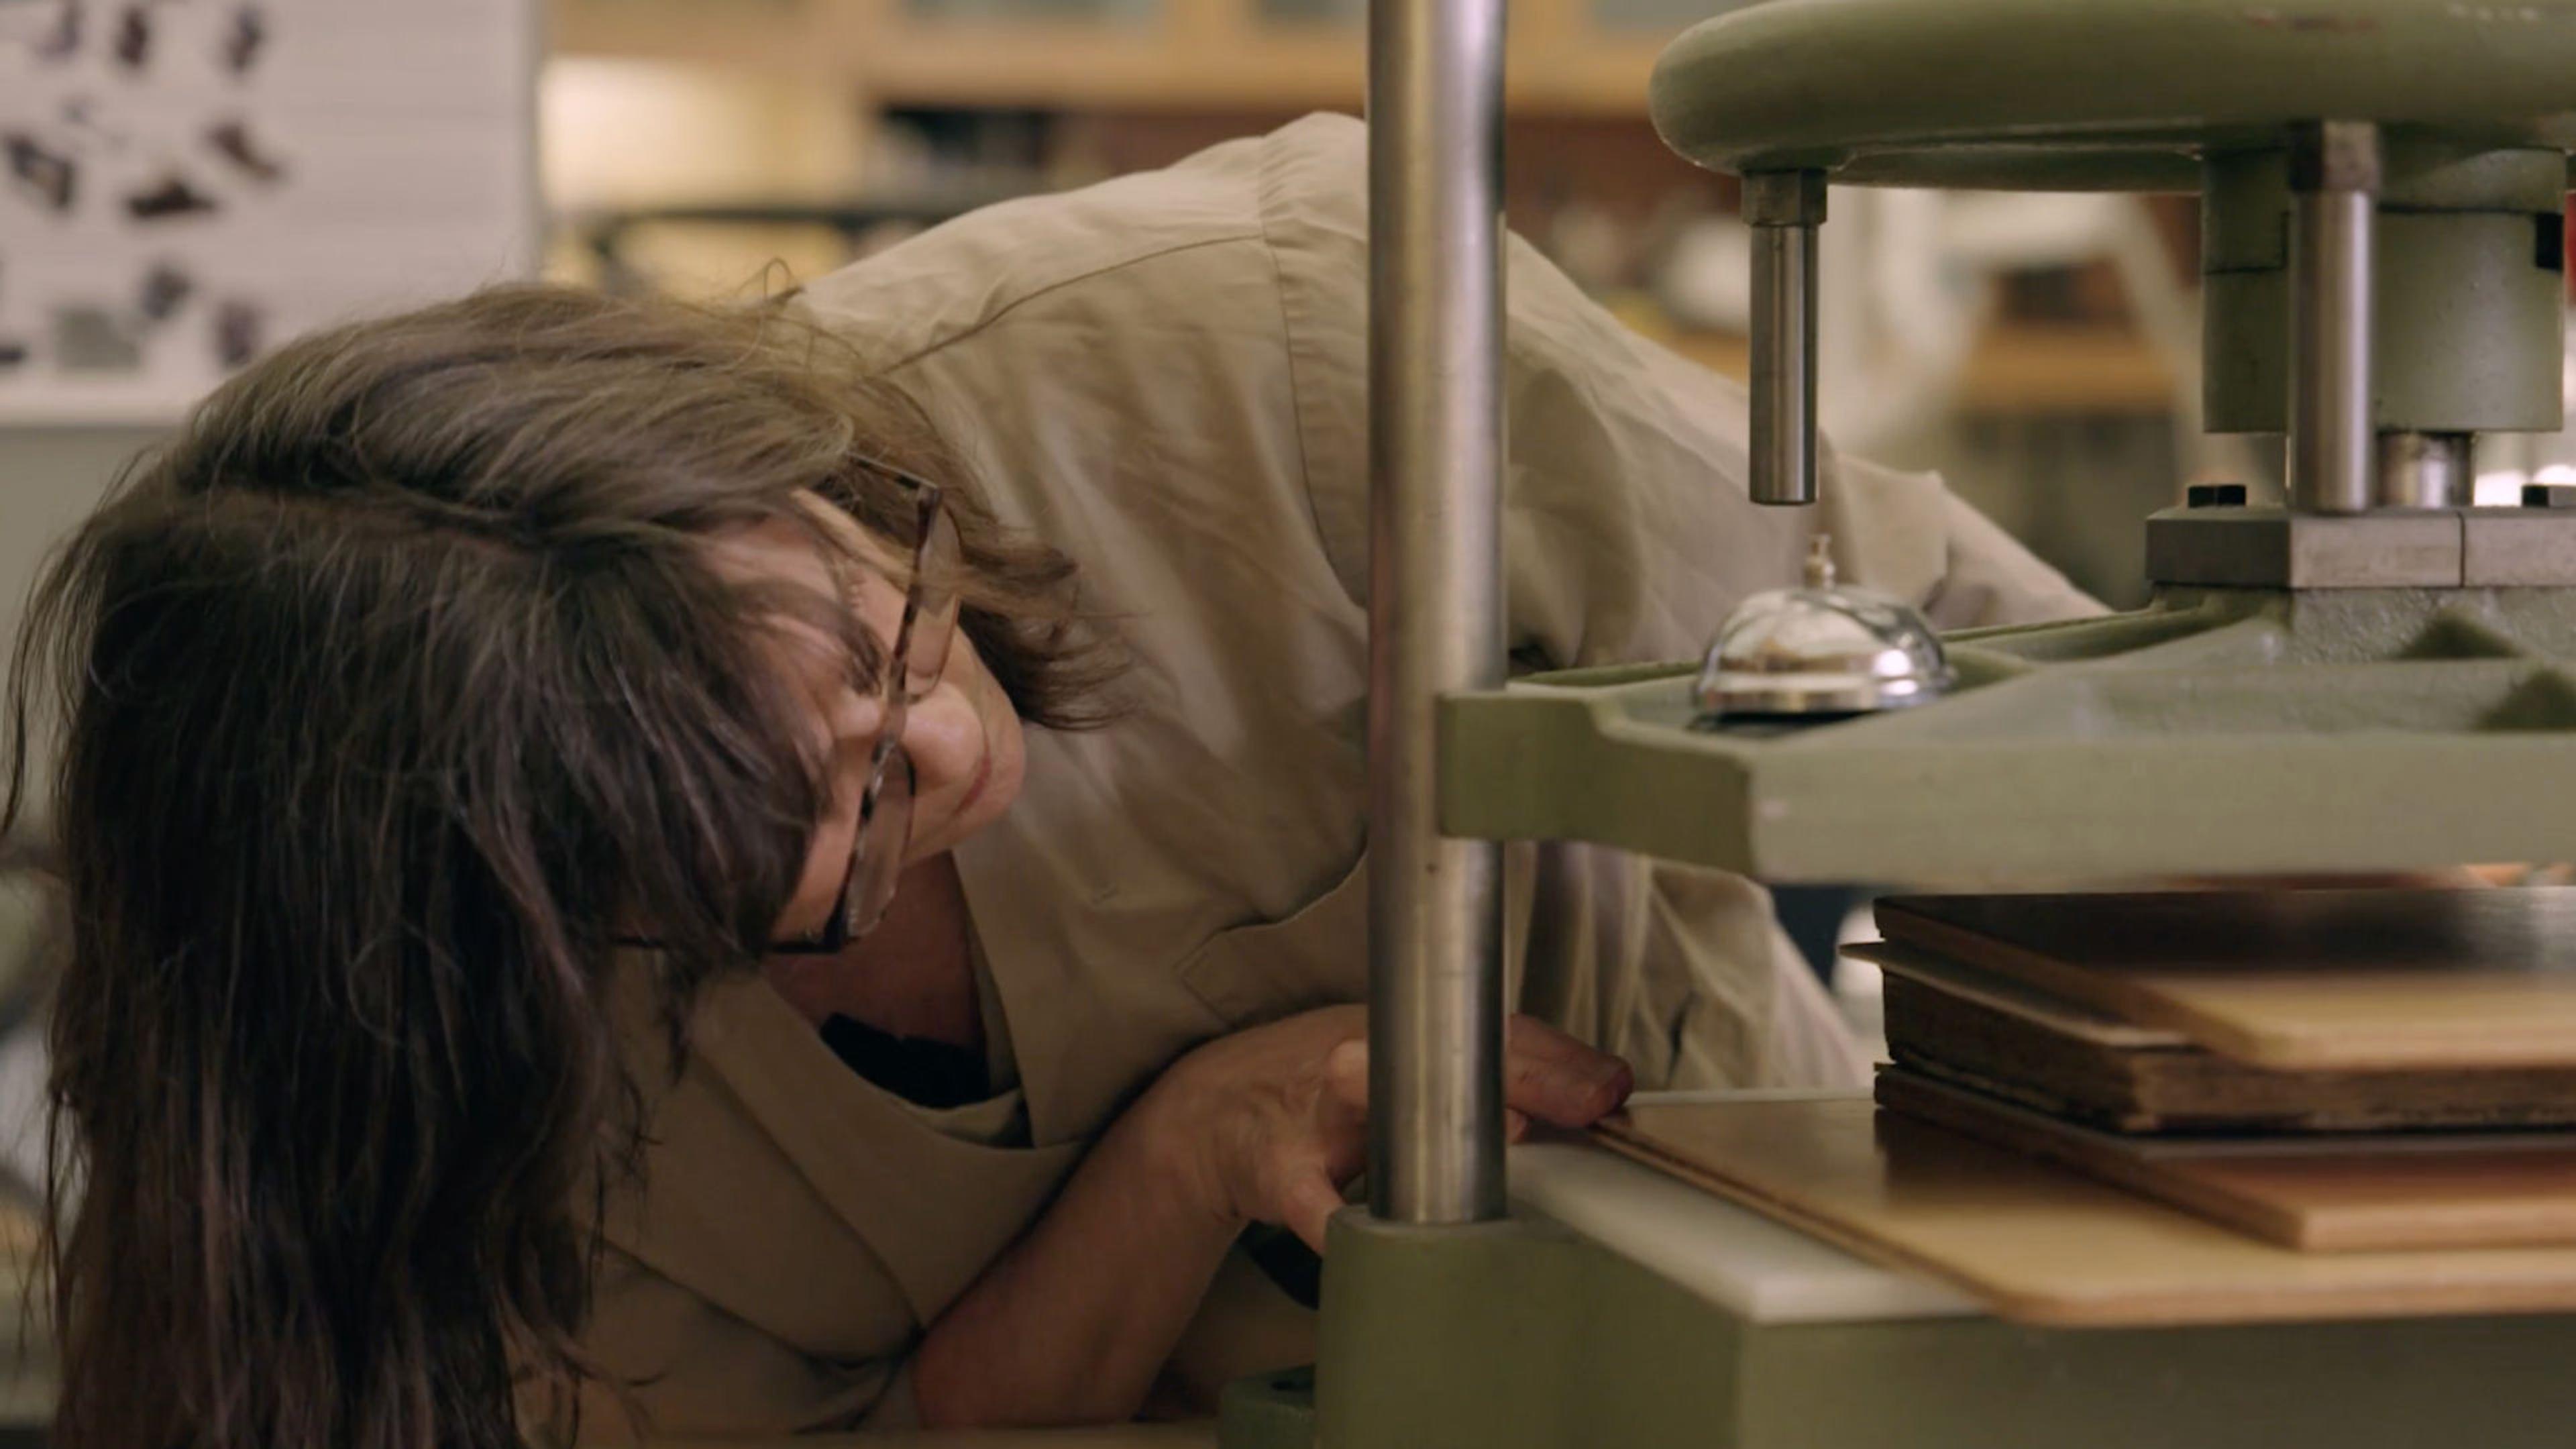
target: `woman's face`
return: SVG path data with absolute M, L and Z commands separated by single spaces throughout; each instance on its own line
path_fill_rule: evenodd
M 1019 795 L 1026 765 L 1021 723 L 1009 699 L 962 628 L 957 632 L 935 691 L 910 706 L 902 738 L 917 778 L 908 865 L 946 852 L 1002 815 Z M 882 721 L 880 705 L 849 684 L 846 653 L 840 642 L 800 620 L 784 620 L 774 637 L 777 662 L 811 703 L 810 727 L 831 761 L 829 808 L 813 836 L 797 888 L 776 929 L 782 939 L 817 935 L 838 903 L 849 871 L 865 777 Z M 719 567 L 735 577 L 799 585 L 855 606 L 866 627 L 889 648 L 902 614 L 904 594 L 885 572 L 869 567 L 840 582 L 806 529 L 776 520 L 718 541 Z M 850 517 L 816 498 L 811 507 L 817 521 L 862 560 L 894 561 L 893 547 L 864 533 Z

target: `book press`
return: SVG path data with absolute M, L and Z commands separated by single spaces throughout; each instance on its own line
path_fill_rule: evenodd
M 2566 1445 L 2576 1414 L 2576 892 L 2409 888 L 2407 872 L 2568 858 L 2576 806 L 2576 505 L 2546 488 L 2475 507 L 2476 439 L 2561 427 L 2566 195 L 2576 136 L 2576 8 L 2431 0 L 1775 0 L 1708 20 L 1667 50 L 1653 80 L 1657 127 L 1689 159 L 1740 177 L 1754 243 L 1753 491 L 1783 508 L 1816 501 L 1815 247 L 1830 184 L 2198 193 L 2209 428 L 2285 439 L 2285 498 L 2214 485 L 2144 522 L 2153 602 L 2134 613 L 1935 639 L 1906 609 L 1830 579 L 1748 601 L 1700 662 L 1505 681 L 1499 596 L 1498 0 L 1420 0 L 1373 7 L 1372 1061 L 1378 1117 L 1368 1204 L 1335 1223 L 1316 1371 L 1237 1386 L 1223 1425 L 1229 1449 L 1700 1445 L 1721 1449 Z M 1503 1145 L 1495 841 L 1577 838 L 1779 882 L 1919 883 L 1879 906 L 1892 1056 L 1873 1096 L 1644 1097 L 1586 1144 Z

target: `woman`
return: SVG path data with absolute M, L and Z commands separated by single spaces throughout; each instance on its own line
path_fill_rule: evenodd
M 482 1445 L 571 1430 L 716 1436 L 868 1424 L 1114 1420 L 1143 1404 L 1246 1224 L 1279 1223 L 1316 1242 L 1362 1143 L 1360 800 L 1364 638 L 1363 139 L 1355 123 L 1318 118 L 1153 175 L 987 211 L 810 288 L 800 316 L 710 317 L 547 290 L 508 291 L 300 342 L 222 391 L 70 545 L 29 622 L 18 707 L 68 707 L 54 802 L 80 922 L 55 1021 L 57 1114 L 80 1203 L 59 1240 L 64 1445 Z M 1526 251 L 1512 258 L 1510 597 L 1515 658 L 1533 667 L 1691 654 L 1734 598 L 1792 576 L 1809 520 L 1742 503 L 1742 400 L 1726 385 L 1632 339 Z M 1746 882 L 1565 848 L 1514 857 L 1510 953 L 1526 1018 L 1513 1025 L 1514 1112 L 1578 1126 L 1616 1105 L 1636 1073 L 1653 1082 L 1833 1080 L 1853 1064 Z M 1824 513 L 1848 572 L 1967 624 L 2071 613 L 2088 605 L 1938 486 L 1845 463 L 1829 466 Z

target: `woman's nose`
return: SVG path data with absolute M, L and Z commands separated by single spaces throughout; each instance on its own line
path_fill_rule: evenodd
M 928 793 L 943 784 L 962 782 L 978 767 L 984 745 L 982 722 L 971 701 L 955 682 L 944 680 L 927 696 L 911 704 L 904 724 L 903 745 L 919 777 L 922 793 Z

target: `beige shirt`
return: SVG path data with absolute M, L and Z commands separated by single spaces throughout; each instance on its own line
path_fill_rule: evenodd
M 1066 548 L 1136 657 L 1134 711 L 1092 735 L 1031 734 L 1027 792 L 1007 818 L 957 852 L 1019 1085 L 980 1127 L 896 1101 L 849 1072 L 759 980 L 723 985 L 699 1016 L 696 1059 L 657 1108 L 647 1189 L 613 1215 L 594 1346 L 668 1433 L 775 1432 L 901 1418 L 910 1412 L 900 1365 L 912 1341 L 1039 1212 L 1085 1142 L 1177 1055 L 1217 1034 L 1364 993 L 1363 740 L 1367 658 L 1364 129 L 1319 116 L 1159 172 L 990 208 L 823 280 L 806 297 L 929 412 L 1005 520 Z M 1736 386 L 1631 335 L 1525 246 L 1509 257 L 1507 603 L 1514 659 L 1527 668 L 1690 657 L 1748 593 L 1795 579 L 1809 529 L 1826 527 L 1846 576 L 1923 603 L 1947 626 L 2049 618 L 2094 606 L 1928 477 L 1827 457 L 1818 510 L 1762 510 L 1745 498 L 1746 408 Z M 1511 948 L 1524 1004 L 1635 1061 L 1651 1086 L 1855 1081 L 1863 1065 L 1772 919 L 1764 892 L 1741 878 L 1655 865 L 1599 848 L 1516 847 L 1509 871 Z

